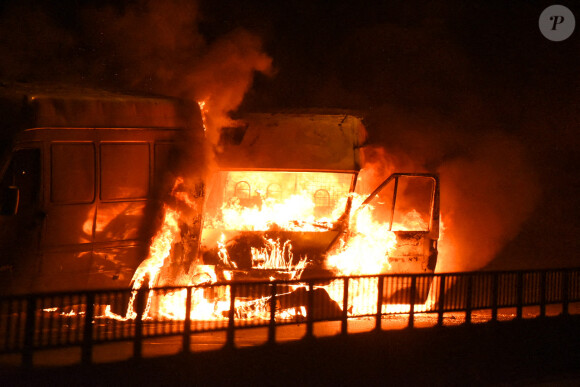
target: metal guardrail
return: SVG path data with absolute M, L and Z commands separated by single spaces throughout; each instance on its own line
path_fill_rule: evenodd
M 268 343 L 275 343 L 277 326 L 292 324 L 306 324 L 306 338 L 312 338 L 314 323 L 322 321 L 340 321 L 342 334 L 348 334 L 348 319 L 374 316 L 376 330 L 380 330 L 383 316 L 394 314 L 408 314 L 408 326 L 413 329 L 417 313 L 436 313 L 438 325 L 443 325 L 444 312 L 465 312 L 465 323 L 472 323 L 472 312 L 476 310 L 491 310 L 491 321 L 497 321 L 499 308 L 516 308 L 516 319 L 523 319 L 523 307 L 539 306 L 539 317 L 545 317 L 547 304 L 560 304 L 563 317 L 569 315 L 569 303 L 580 302 L 580 268 L 551 270 L 453 273 L 445 274 L 397 274 L 310 279 L 289 281 L 216 283 L 195 286 L 142 289 L 137 292 L 128 289 L 23 295 L 0 298 L 0 354 L 21 354 L 23 366 L 32 366 L 34 352 L 46 349 L 80 347 L 82 363 L 92 364 L 94 346 L 101 344 L 124 341 L 133 343 L 133 357 L 141 358 L 144 340 L 156 337 L 181 336 L 183 352 L 190 352 L 192 334 L 211 331 L 226 331 L 227 345 L 234 346 L 235 331 L 248 328 L 266 327 L 268 331 Z M 111 318 L 107 313 L 107 305 L 126 307 L 131 301 L 135 314 L 130 318 Z

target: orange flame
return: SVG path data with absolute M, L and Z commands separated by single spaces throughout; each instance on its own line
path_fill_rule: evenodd
M 206 105 L 206 101 L 199 101 L 198 104 L 201 112 L 202 124 L 205 133 L 206 131 L 207 133 L 207 117 L 208 111 Z
M 416 210 L 411 210 L 391 225 L 373 218 L 371 204 L 361 207 L 364 197 L 344 189 L 333 197 L 333 203 L 327 203 L 322 213 L 316 194 L 327 190 L 311 188 L 313 180 L 308 181 L 308 189 L 296 189 L 297 184 L 293 183 L 294 194 L 280 194 L 287 182 L 281 180 L 278 172 L 229 172 L 227 178 L 222 181 L 224 192 L 223 202 L 218 203 L 218 211 L 205 219 L 204 228 L 218 230 L 253 231 L 281 230 L 290 231 L 314 231 L 319 232 L 332 230 L 336 222 L 345 210 L 349 196 L 352 202 L 349 218 L 350 229 L 339 246 L 326 255 L 326 265 L 336 270 L 338 274 L 345 276 L 388 273 L 391 269 L 388 258 L 397 247 L 396 231 L 429 229 L 424 219 Z M 148 280 L 149 288 L 154 285 L 160 270 L 171 253 L 171 247 L 179 236 L 179 211 L 165 206 L 163 224 L 152 241 L 148 258 L 140 265 L 133 278 L 133 288 L 138 289 Z M 291 240 L 282 241 L 263 237 L 264 247 L 251 247 L 252 268 L 259 269 L 286 270 L 293 273 L 292 278 L 299 278 L 308 261 L 306 256 L 294 259 Z M 191 318 L 202 320 L 224 319 L 230 307 L 230 285 L 218 285 L 209 291 L 201 287 L 193 289 Z M 349 280 L 349 292 L 348 311 L 352 314 L 372 314 L 376 312 L 378 291 L 378 278 L 364 278 Z M 186 289 L 156 297 L 156 313 L 168 319 L 185 319 Z M 250 300 L 235 299 L 236 318 L 269 318 L 269 297 Z M 226 236 L 222 232 L 219 240 L 215 241 L 219 258 L 224 267 L 223 274 L 228 281 L 233 276 L 230 271 L 238 268 L 228 253 Z M 189 285 L 218 282 L 214 267 L 199 265 L 198 273 L 190 278 Z M 343 280 L 336 280 L 323 287 L 332 299 L 342 306 L 344 291 Z M 176 189 L 183 183 L 183 179 L 178 178 L 172 191 L 173 197 L 191 208 L 196 204 L 187 194 Z M 306 314 L 304 308 L 297 307 L 286 310 L 276 311 L 276 319 L 287 319 Z M 403 305 L 383 305 L 383 313 L 407 313 L 411 306 Z M 308 173 L 288 174 L 293 181 L 313 179 Z M 431 300 L 415 306 L 415 312 L 428 311 Z M 134 318 L 133 303 L 131 299 L 127 317 Z M 279 191 L 271 191 L 272 181 L 277 181 Z M 146 316 L 152 302 L 150 296 L 146 309 Z M 329 172 L 325 178 L 337 178 Z M 331 180 L 328 185 L 339 184 Z
M 337 269 L 340 275 L 348 275 L 379 274 L 388 272 L 390 268 L 388 260 L 388 256 L 396 247 L 397 242 L 396 235 L 390 230 L 388 224 L 375 221 L 371 215 L 372 206 L 368 205 L 360 211 L 358 208 L 364 199 L 360 196 L 355 194 L 354 201 L 358 204 L 353 204 L 350 223 L 351 227 L 350 234 L 348 240 L 342 242 L 338 249 L 330 253 L 327 257 L 327 264 L 331 267 Z

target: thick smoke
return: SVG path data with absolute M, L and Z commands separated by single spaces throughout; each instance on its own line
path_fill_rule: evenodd
M 219 130 L 229 123 L 228 114 L 239 106 L 252 83 L 253 76 L 256 71 L 266 73 L 270 72 L 271 58 L 262 51 L 261 39 L 244 29 L 237 29 L 208 43 L 197 30 L 198 12 L 196 3 L 182 0 L 172 0 L 167 2 L 143 1 L 120 12 L 113 8 L 86 11 L 85 18 L 89 24 L 93 23 L 101 34 L 91 36 L 93 45 L 107 45 L 106 52 L 114 52 L 113 63 L 108 64 L 104 75 L 119 78 L 132 89 L 148 91 L 206 102 L 208 137 L 215 145 L 219 137 Z
M 272 59 L 262 51 L 261 40 L 249 31 L 237 29 L 208 41 L 198 30 L 200 15 L 197 2 L 184 0 L 157 1 L 151 0 L 139 0 L 132 2 L 76 8 L 41 3 L 33 1 L 17 2 L 4 7 L 0 24 L 0 79 L 22 80 L 32 82 L 42 81 L 71 83 L 102 88 L 148 92 L 206 102 L 208 114 L 208 138 L 215 143 L 219 137 L 219 128 L 228 122 L 228 114 L 238 107 L 251 84 L 255 72 L 269 73 Z
M 401 6 L 385 2 L 383 11 L 357 4 L 354 10 L 368 12 L 369 21 L 350 15 L 350 8 L 336 7 L 335 12 L 312 15 L 313 23 L 285 22 L 291 14 L 280 12 L 272 21 L 272 38 L 285 42 L 287 52 L 279 58 L 283 72 L 261 94 L 263 104 L 269 100 L 322 106 L 376 108 L 368 115 L 367 124 L 374 147 L 366 152 L 366 168 L 373 171 L 364 183 L 371 189 L 393 171 L 440 173 L 442 186 L 441 204 L 445 230 L 440 246 L 439 271 L 480 269 L 489 263 L 506 242 L 513 238 L 534 207 L 539 195 L 538 183 L 516 132 L 495 131 L 499 116 L 522 125 L 518 110 L 529 112 L 525 99 L 538 86 L 558 80 L 556 91 L 546 95 L 559 95 L 566 78 L 554 75 L 525 87 L 532 77 L 518 66 L 544 57 L 549 65 L 534 63 L 538 77 L 543 77 L 544 69 L 557 73 L 553 64 L 570 58 L 566 50 L 554 61 L 552 48 L 558 45 L 545 45 L 541 55 L 523 52 L 519 46 L 522 28 L 513 28 L 512 19 L 527 21 L 506 13 L 507 22 L 493 25 L 493 34 L 456 6 L 440 7 L 436 4 L 419 9 L 413 5 Z M 207 101 L 209 138 L 216 145 L 220 127 L 228 123 L 228 113 L 238 107 L 257 72 L 270 73 L 272 60 L 263 52 L 260 39 L 246 30 L 236 29 L 208 40 L 198 29 L 201 16 L 197 3 L 185 0 L 114 2 L 95 2 L 96 6 L 77 9 L 35 1 L 14 1 L 12 5 L 0 5 L 0 78 L 34 81 L 65 81 L 90 86 L 143 91 Z M 471 34 L 458 34 L 464 23 L 479 40 L 473 40 L 473 47 L 488 44 L 479 54 L 471 52 L 471 40 L 462 41 Z M 233 16 L 246 17 L 255 25 L 264 22 L 262 13 L 245 10 Z M 503 89 L 506 84 L 523 91 L 516 97 Z M 496 13 L 489 18 L 481 17 L 479 23 L 499 19 Z M 494 30 L 503 25 L 510 39 Z M 345 28 L 344 19 L 353 21 L 356 27 Z M 297 6 L 294 16 L 303 15 L 303 6 Z M 540 38 L 536 29 L 522 29 Z M 375 19 L 382 12 L 386 20 Z M 536 17 L 533 5 L 527 8 Z M 403 7 L 402 20 L 397 7 Z
M 522 224 L 529 216 L 535 207 L 540 194 L 537 176 L 532 172 L 528 158 L 522 145 L 514 136 L 498 131 L 488 131 L 475 135 L 436 117 L 420 118 L 416 113 L 412 119 L 388 109 L 383 109 L 372 114 L 368 124 L 376 134 L 372 140 L 374 145 L 365 152 L 365 167 L 370 171 L 363 176 L 368 187 L 378 184 L 392 172 L 430 172 L 439 174 L 441 185 L 441 208 L 443 227 L 439 248 L 438 272 L 461 271 L 482 269 L 490 262 L 506 243 L 516 236 Z
M 169 263 L 164 265 L 168 279 L 172 280 L 180 274 L 174 268 L 196 256 L 195 251 L 201 225 L 199 213 L 202 207 L 203 185 L 214 168 L 213 152 L 217 147 L 221 128 L 229 123 L 229 114 L 239 106 L 251 85 L 255 72 L 270 73 L 271 58 L 263 52 L 261 40 L 250 32 L 242 29 L 235 29 L 208 40 L 198 30 L 200 15 L 197 2 L 186 0 L 138 0 L 127 2 L 87 2 L 85 6 L 70 7 L 68 3 L 52 4 L 35 1 L 14 2 L 0 8 L 0 79 L 13 80 L 35 83 L 43 82 L 100 88 L 116 91 L 142 92 L 177 97 L 185 100 L 186 119 L 190 119 L 192 130 L 181 131 L 182 138 L 177 141 L 177 155 L 166 172 L 164 188 L 165 204 L 180 213 L 179 226 L 181 232 L 171 235 L 174 252 Z M 162 231 L 163 211 L 152 210 L 151 234 Z M 196 104 L 205 101 L 206 132 L 201 134 L 199 108 Z M 215 146 L 208 148 L 206 139 Z M 185 200 L 186 195 L 194 200 Z

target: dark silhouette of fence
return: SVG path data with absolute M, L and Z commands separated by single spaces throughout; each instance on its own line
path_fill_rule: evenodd
M 516 319 L 523 319 L 523 307 L 539 306 L 539 318 L 546 317 L 546 305 L 561 304 L 561 316 L 569 316 L 569 304 L 580 302 L 580 268 L 550 270 L 452 273 L 446 274 L 397 274 L 308 279 L 287 281 L 218 283 L 181 287 L 169 287 L 134 290 L 128 289 L 6 296 L 0 298 L 0 354 L 21 354 L 23 366 L 32 366 L 35 351 L 58 348 L 81 347 L 81 361 L 86 364 L 92 363 L 93 348 L 97 345 L 111 342 L 133 342 L 133 357 L 141 358 L 144 340 L 156 337 L 181 336 L 183 352 L 190 352 L 192 334 L 210 331 L 226 331 L 226 344 L 233 347 L 236 330 L 263 327 L 268 329 L 268 343 L 275 343 L 277 327 L 290 324 L 306 324 L 306 339 L 313 338 L 314 323 L 322 321 L 341 321 L 341 334 L 348 334 L 348 319 L 364 317 L 375 317 L 375 330 L 380 331 L 383 316 L 391 314 L 408 314 L 408 328 L 414 328 L 416 313 L 437 313 L 437 325 L 443 325 L 444 312 L 465 312 L 465 324 L 471 324 L 474 310 L 491 310 L 491 321 L 497 321 L 499 308 L 516 308 Z M 128 304 L 132 305 L 132 314 L 124 317 L 112 318 L 108 311 L 111 307 L 125 310 Z

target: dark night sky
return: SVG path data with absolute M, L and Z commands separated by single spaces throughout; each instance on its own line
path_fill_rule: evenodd
M 290 0 L 282 2 L 244 1 L 203 1 L 191 8 L 186 0 L 172 0 L 185 15 L 178 15 L 179 22 L 144 25 L 143 20 L 155 21 L 156 11 L 148 8 L 142 0 L 125 2 L 68 0 L 59 2 L 41 1 L 2 2 L 0 10 L 0 79 L 64 81 L 102 86 L 166 92 L 186 76 L 191 63 L 203 62 L 220 43 L 243 29 L 262 42 L 261 51 L 272 58 L 272 71 L 257 72 L 240 110 L 254 110 L 314 107 L 352 109 L 364 112 L 372 143 L 380 144 L 397 154 L 419 155 L 415 163 L 425 170 L 444 171 L 446 161 L 476 160 L 489 133 L 499 133 L 522 146 L 525 160 L 521 175 L 531 174 L 541 192 L 518 224 L 518 230 L 487 268 L 541 267 L 578 265 L 580 182 L 578 167 L 580 86 L 580 26 L 566 42 L 552 42 L 540 35 L 537 18 L 550 1 L 383 1 L 379 2 Z M 145 19 L 133 18 L 126 23 L 134 29 L 112 28 L 117 22 L 126 22 L 132 9 L 151 14 Z M 580 23 L 580 7 L 577 2 L 557 1 L 571 9 Z M 172 83 L 160 79 L 159 67 L 174 73 Z M 480 181 L 490 180 L 489 196 L 499 180 L 482 173 Z M 531 194 L 524 189 L 508 199 L 516 202 Z M 502 174 L 502 165 L 493 163 L 490 173 Z M 510 212 L 510 205 L 502 202 L 502 211 Z M 255 44 L 243 48 L 256 50 Z M 495 158 L 507 156 L 500 151 Z

